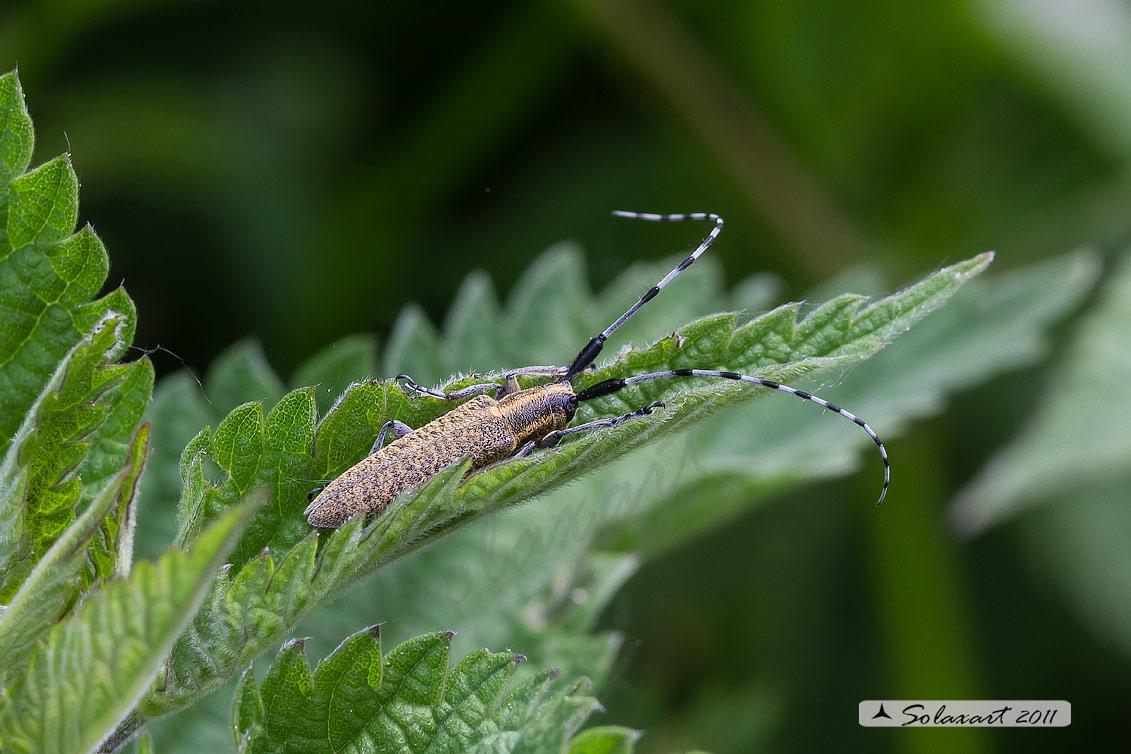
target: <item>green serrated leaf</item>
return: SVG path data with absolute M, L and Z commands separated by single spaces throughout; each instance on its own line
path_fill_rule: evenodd
M 105 301 L 86 303 L 104 282 L 108 269 L 106 251 L 88 226 L 68 239 L 46 248 L 7 248 L 0 243 L 0 310 L 3 314 L 4 327 L 0 329 L 0 378 L 3 388 L 0 392 L 0 449 L 5 447 L 62 358 L 106 313 Z M 129 308 L 114 309 L 132 318 L 132 303 Z M 129 332 L 123 332 L 123 339 L 128 341 Z
M 151 457 L 140 483 L 138 496 L 139 518 L 145 521 L 146 536 L 139 539 L 137 549 L 138 557 L 155 557 L 176 538 L 177 527 L 177 513 L 176 502 L 181 498 L 182 482 L 179 462 L 187 444 L 199 433 L 201 428 L 214 420 L 200 386 L 194 378 L 185 371 L 165 377 L 157 383 L 153 396 L 144 417 L 152 426 Z
M 232 555 L 232 563 L 240 565 L 267 546 L 284 551 L 304 538 L 310 531 L 295 514 L 313 483 L 313 439 L 315 420 L 313 388 L 303 388 L 283 396 L 265 419 L 261 403 L 249 403 L 239 407 L 220 423 L 213 436 L 202 434 L 185 452 L 183 472 L 186 480 L 178 542 L 190 542 L 195 532 L 257 488 L 269 489 L 272 504 L 260 510 Z M 228 478 L 211 483 L 204 481 L 203 464 L 213 461 Z
M 13 71 L 0 76 L 0 187 L 0 192 L 5 192 L 8 181 L 25 171 L 30 161 L 34 145 L 34 133 L 31 120 L 26 108 L 17 72 Z
M 147 398 L 153 372 L 146 361 L 128 365 L 108 364 L 118 347 L 125 319 L 119 315 L 110 315 L 64 357 L 9 446 L 0 467 L 0 550 L 5 562 L 0 600 L 5 603 L 34 565 L 74 519 L 84 486 L 89 501 L 126 459 L 126 445 L 117 439 L 126 428 L 131 432 L 140 416 L 140 406 Z M 94 548 L 84 584 L 113 571 L 114 550 Z
M 77 221 L 78 209 L 78 181 L 68 155 L 62 155 L 32 171 L 12 180 L 9 187 L 7 223 L 6 228 L 9 247 L 15 249 L 35 244 L 45 245 L 60 241 L 71 233 Z
M 191 552 L 170 551 L 155 563 L 141 562 L 128 580 L 111 581 L 94 597 L 87 599 L 34 650 L 25 672 L 17 676 L 2 692 L 3 705 L 0 714 L 0 746 L 12 752 L 89 752 L 116 729 L 146 690 L 179 632 L 192 616 L 206 592 L 216 570 L 252 511 L 247 505 L 228 514 L 198 537 Z
M 1045 349 L 1043 331 L 1081 300 L 1099 272 L 1093 255 L 1071 254 L 992 281 L 974 281 L 943 310 L 916 327 L 899 346 L 855 367 L 837 388 L 836 401 L 865 417 L 886 437 L 905 419 L 938 412 L 946 393 L 1039 357 Z M 757 421 L 743 412 L 732 412 L 712 420 L 710 431 L 696 432 L 694 470 L 683 446 L 655 455 L 653 471 L 681 469 L 691 471 L 622 520 L 609 520 L 601 535 L 605 547 L 652 556 L 728 520 L 793 480 L 831 475 L 852 466 L 855 449 L 868 441 L 829 422 L 799 422 L 788 401 L 759 406 Z M 901 493 L 896 475 L 892 490 L 897 499 Z
M 61 618 L 80 594 L 79 575 L 88 564 L 91 550 L 96 546 L 96 536 L 108 519 L 115 522 L 115 533 L 124 532 L 127 516 L 119 513 L 131 509 L 137 479 L 141 472 L 148 443 L 148 426 L 143 426 L 136 435 L 129 455 L 130 461 L 82 514 L 53 545 L 35 567 L 0 616 L 0 682 L 23 663 L 34 644 Z
M 561 752 L 579 723 L 597 706 L 594 700 L 552 683 L 553 675 L 548 673 L 505 693 L 521 655 L 480 651 L 470 654 L 448 671 L 451 633 L 433 633 L 410 639 L 382 658 L 378 632 L 373 626 L 349 637 L 311 673 L 301 641 L 290 642 L 281 649 L 258 691 L 250 672 L 243 676 L 233 709 L 233 732 L 238 745 L 249 751 L 274 752 L 297 750 L 312 752 L 350 751 L 485 752 L 504 751 Z
M 245 740 L 250 734 L 258 737 L 265 717 L 265 711 L 262 696 L 255 680 L 253 669 L 249 667 L 241 677 L 237 685 L 232 706 L 231 725 L 235 749 L 241 751 Z

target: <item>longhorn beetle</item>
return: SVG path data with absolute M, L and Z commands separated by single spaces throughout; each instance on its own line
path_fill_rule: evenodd
M 855 415 L 815 395 L 769 380 L 726 371 L 686 368 L 604 380 L 575 393 L 571 381 L 594 363 L 609 337 L 711 246 L 723 227 L 723 219 L 714 213 L 660 214 L 615 211 L 615 216 L 653 221 L 709 220 L 715 224 L 695 251 L 655 285 L 613 323 L 587 343 L 568 367 L 532 366 L 506 372 L 503 383 L 482 383 L 449 393 L 420 386 L 404 373 L 396 377 L 408 390 L 454 402 L 471 398 L 446 414 L 415 430 L 395 419 L 384 423 L 368 456 L 326 486 L 312 491 L 305 513 L 311 526 L 335 528 L 357 513 L 372 515 L 382 513 L 399 493 L 426 480 L 457 461 L 469 457 L 472 470 L 524 456 L 534 448 L 551 448 L 565 436 L 590 430 L 613 427 L 650 413 L 665 404 L 657 401 L 628 414 L 569 427 L 580 402 L 603 396 L 644 381 L 677 377 L 710 377 L 728 379 L 789 393 L 845 417 L 860 426 L 878 447 L 884 466 L 883 485 L 877 505 L 884 500 L 891 476 L 886 447 L 871 427 Z M 522 390 L 518 383 L 518 376 L 553 376 L 555 381 Z M 383 442 L 390 428 L 397 438 L 386 447 Z

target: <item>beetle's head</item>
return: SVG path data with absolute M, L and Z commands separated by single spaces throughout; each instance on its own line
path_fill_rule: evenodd
M 547 408 L 553 413 L 560 422 L 562 427 L 568 424 L 573 419 L 579 404 L 579 400 L 569 382 L 554 382 L 542 386 Z

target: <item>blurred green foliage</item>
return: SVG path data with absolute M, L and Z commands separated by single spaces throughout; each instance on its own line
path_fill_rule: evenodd
M 654 260 L 695 242 L 698 229 L 640 227 L 607 219 L 608 210 L 715 211 L 727 217 L 727 233 L 711 252 L 732 284 L 762 270 L 777 274 L 783 302 L 863 263 L 897 281 L 992 248 L 998 274 L 1088 244 L 1098 250 L 1099 290 L 1012 371 L 954 395 L 939 418 L 916 422 L 891 446 L 897 486 L 881 511 L 868 510 L 874 478 L 810 487 L 652 560 L 620 590 L 599 625 L 624 632 L 624 650 L 602 697 L 612 722 L 648 730 L 638 749 L 944 751 L 1051 751 L 1127 737 L 1129 600 L 1126 472 L 1072 477 L 1072 465 L 1047 467 L 1053 486 L 992 482 L 986 460 L 1008 446 L 996 467 L 1015 475 L 1083 438 L 1115 452 L 1128 448 L 1126 424 L 1086 420 L 1131 373 L 1119 336 L 1131 328 L 1106 278 L 1117 266 L 1131 231 L 1131 11 L 1103 0 L 972 0 L 936 4 L 736 1 L 714 3 L 574 0 L 503 5 L 179 2 L 9 1 L 0 6 L 0 70 L 18 63 L 39 136 L 34 165 L 73 147 L 84 193 L 80 219 L 93 221 L 113 254 L 110 281 L 125 279 L 141 313 L 135 343 L 168 348 L 201 374 L 226 347 L 250 334 L 284 373 L 333 340 L 361 331 L 386 339 L 405 302 L 417 302 L 432 322 L 443 321 L 468 270 L 482 268 L 499 291 L 510 292 L 533 255 L 563 238 L 583 239 L 590 285 L 597 290 L 635 260 Z M 849 722 L 859 698 L 1068 698 L 1077 714 L 1073 728 L 1044 735 L 975 731 L 905 737 L 868 735 Z M 970 540 L 957 537 L 943 511 L 960 489 L 966 506 L 987 488 L 1025 497 L 998 525 Z M 178 370 L 179 360 L 154 353 L 159 376 Z M 1127 469 L 1131 459 L 1119 454 L 1104 467 Z M 1073 387 L 1085 391 L 1075 423 Z M 1059 426 L 1080 434 L 1058 438 L 1045 433 Z M 955 352 L 958 370 L 978 353 Z

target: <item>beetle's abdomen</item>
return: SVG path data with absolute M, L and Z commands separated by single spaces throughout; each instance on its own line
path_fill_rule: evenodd
M 308 509 L 308 520 L 313 526 L 339 526 L 354 514 L 363 511 L 368 515 L 380 513 L 401 492 L 428 479 L 462 458 L 470 458 L 474 469 L 508 457 L 515 451 L 517 443 L 513 433 L 499 414 L 496 401 L 488 396 L 478 396 L 422 427 L 398 439 L 367 457 L 336 479 L 322 491 Z

